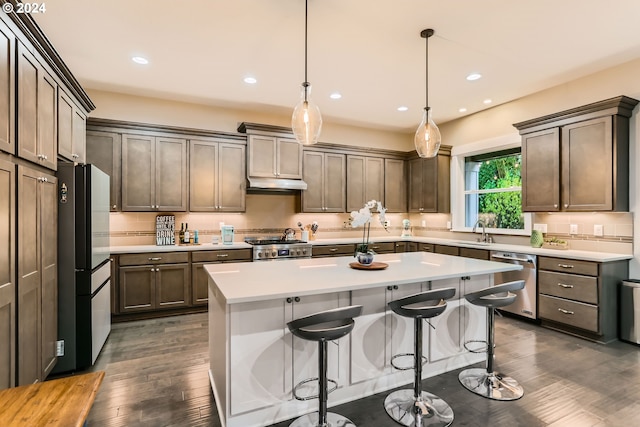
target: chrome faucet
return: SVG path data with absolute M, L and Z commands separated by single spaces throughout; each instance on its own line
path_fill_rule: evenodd
M 481 237 L 478 239 L 476 239 L 480 242 L 489 243 L 491 242 L 491 237 L 486 233 L 485 226 L 484 221 L 483 223 L 481 219 L 477 220 L 473 227 L 472 233 L 476 233 L 477 226 L 481 226 L 482 228 L 482 233 Z

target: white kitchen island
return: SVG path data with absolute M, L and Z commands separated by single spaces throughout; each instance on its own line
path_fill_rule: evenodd
M 292 389 L 300 380 L 317 376 L 317 344 L 292 337 L 286 326 L 287 321 L 319 311 L 360 303 L 364 308 L 351 334 L 329 345 L 329 378 L 336 380 L 340 387 L 329 396 L 329 407 L 413 382 L 413 371 L 396 371 L 390 367 L 389 360 L 396 353 L 412 353 L 413 339 L 413 320 L 397 316 L 386 307 L 389 301 L 423 290 L 454 286 L 458 291 L 443 314 L 431 320 L 433 328 L 425 327 L 424 353 L 429 359 L 423 370 L 425 378 L 485 360 L 484 354 L 468 353 L 462 344 L 469 339 L 486 339 L 485 309 L 470 305 L 463 298 L 464 294 L 493 284 L 493 273 L 520 269 L 520 266 L 430 253 L 415 252 L 377 255 L 375 261 L 387 263 L 389 267 L 383 270 L 366 271 L 349 268 L 353 257 L 339 257 L 206 265 L 209 276 L 209 331 L 210 379 L 222 425 L 229 427 L 267 426 L 317 409 L 317 399 L 301 402 L 292 398 Z M 379 414 L 386 416 L 382 406 Z

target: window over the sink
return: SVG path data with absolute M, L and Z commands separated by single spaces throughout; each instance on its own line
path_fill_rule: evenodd
M 453 231 L 472 231 L 474 225 L 485 226 L 487 232 L 493 234 L 506 234 L 529 235 L 531 228 L 531 214 L 522 213 L 520 168 L 521 162 L 519 135 L 509 136 L 455 147 L 452 151 L 452 208 Z

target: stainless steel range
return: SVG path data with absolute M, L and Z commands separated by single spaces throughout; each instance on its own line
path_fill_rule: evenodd
M 245 242 L 253 245 L 253 261 L 260 261 L 283 260 L 301 258 L 310 258 L 312 254 L 312 244 L 298 240 L 283 240 L 279 238 L 261 238 L 245 237 Z

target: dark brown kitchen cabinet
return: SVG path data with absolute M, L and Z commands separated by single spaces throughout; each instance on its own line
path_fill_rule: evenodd
M 395 242 L 395 252 L 397 253 L 410 252 L 414 252 L 418 251 L 418 243 L 416 242 Z
M 15 41 L 15 36 L 1 20 L 0 23 L 0 150 L 13 154 L 15 154 L 15 69 L 14 65 Z
M 460 247 L 459 250 L 459 256 L 464 257 L 477 259 L 484 260 L 490 260 L 490 250 L 478 249 L 474 248 Z
M 15 179 L 16 166 L 11 162 L 0 159 L 0 269 L 0 390 L 15 386 L 16 324 L 15 319 L 16 311 L 16 300 L 15 296 L 16 288 L 15 253 L 15 210 L 16 206 Z
M 384 203 L 384 190 L 385 178 L 384 159 L 382 158 L 351 155 L 347 155 L 346 158 L 347 171 L 346 176 L 347 183 L 346 188 L 346 208 L 347 212 L 356 211 L 362 208 L 367 201 L 374 200 L 379 201 Z
M 514 124 L 522 136 L 522 189 L 523 211 L 627 211 L 629 207 L 629 118 L 638 100 L 621 96 L 524 122 Z
M 58 129 L 58 155 L 70 161 L 78 163 L 85 163 L 86 159 L 86 116 L 75 103 L 69 95 L 59 88 L 58 93 L 57 127 Z
M 232 249 L 228 250 L 200 251 L 192 251 L 191 275 L 192 273 L 192 306 L 206 305 L 208 302 L 208 274 L 204 269 L 204 265 L 213 263 L 234 262 L 251 262 L 253 257 L 251 249 Z
M 384 163 L 384 206 L 389 213 L 407 212 L 407 207 L 406 163 L 405 160 L 385 158 Z
M 418 243 L 417 248 L 418 251 L 423 252 L 428 252 L 432 253 L 435 252 L 435 245 L 430 243 Z
M 436 244 L 435 243 L 433 252 L 435 253 L 448 255 L 459 256 L 459 248 L 455 246 L 453 246 Z
M 246 160 L 245 145 L 239 144 L 191 139 L 189 143 L 190 154 L 189 167 L 189 179 L 190 185 L 189 210 L 193 212 L 244 212 L 246 208 Z
M 346 189 L 345 185 L 346 171 L 346 160 L 344 154 L 328 152 L 305 150 L 304 155 L 304 165 L 303 178 L 309 187 L 301 193 L 301 208 L 302 212 L 328 212 L 341 213 L 346 211 Z
M 17 213 L 18 233 L 17 247 L 18 271 L 17 291 L 18 325 L 17 339 L 18 343 L 18 385 L 25 385 L 44 380 L 57 361 L 56 351 L 57 329 L 57 202 L 57 180 L 54 176 L 20 165 L 18 169 L 17 182 L 19 196 Z
M 336 244 L 332 245 L 312 245 L 312 257 L 324 257 L 337 256 L 354 255 L 356 246 L 355 244 Z
M 174 253 L 160 253 L 124 254 L 119 256 L 119 275 L 118 279 L 119 293 L 119 310 L 120 314 L 132 312 L 149 311 L 186 307 L 190 305 L 190 277 L 189 256 L 188 252 L 178 252 Z
M 18 43 L 17 62 L 17 125 L 18 134 L 17 155 L 22 158 L 55 171 L 57 167 L 57 84 L 32 53 L 20 43 Z
M 302 156 L 303 152 L 302 147 L 295 139 L 272 136 L 260 135 L 250 135 L 248 139 L 248 176 L 252 177 L 263 178 L 300 179 L 302 176 Z
M 88 164 L 93 164 L 110 176 L 110 211 L 118 211 L 121 209 L 121 161 L 122 145 L 121 134 L 113 132 L 109 132 L 89 130 L 86 133 L 86 160 Z
M 542 320 L 542 325 L 593 340 L 606 343 L 618 339 L 618 288 L 621 281 L 628 277 L 628 261 L 603 262 L 603 263 L 562 258 L 542 257 L 538 258 L 538 270 L 539 315 Z
M 433 158 L 427 159 L 418 158 L 410 160 L 408 164 L 409 184 L 408 198 L 409 200 L 408 204 L 409 212 L 431 213 L 446 213 L 450 212 L 450 147 L 441 147 L 437 156 Z
M 396 252 L 395 242 L 383 242 L 375 243 L 375 242 L 369 244 L 369 249 L 374 251 L 376 254 L 392 253 Z
M 184 139 L 145 135 L 123 134 L 122 139 L 122 211 L 187 211 L 187 141 Z

